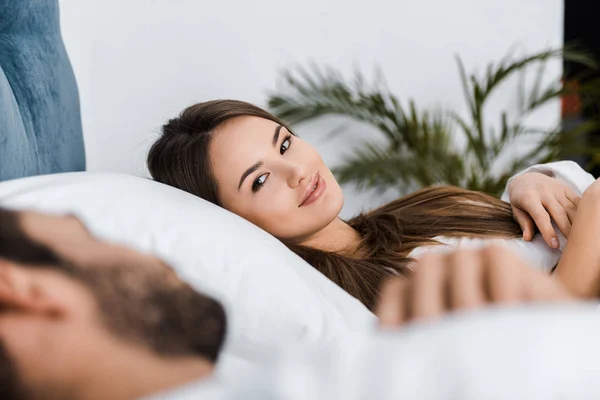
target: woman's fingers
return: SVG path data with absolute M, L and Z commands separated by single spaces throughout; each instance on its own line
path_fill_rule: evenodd
M 570 189 L 566 189 L 565 192 L 565 196 L 575 207 L 576 208 L 578 207 L 580 199 L 580 197 L 571 190 Z
M 542 235 L 545 241 L 550 247 L 554 248 L 558 248 L 559 244 L 557 236 L 555 231 L 552 225 L 550 216 L 547 211 L 544 207 L 541 202 L 534 201 L 529 203 L 524 207 L 524 211 L 528 213 L 535 223 L 538 229 Z
M 535 231 L 535 224 L 532 218 L 525 212 L 514 206 L 512 208 L 514 218 L 520 226 L 522 230 L 523 234 L 523 239 L 526 241 L 531 241 L 534 235 Z
M 572 224 L 574 220 L 577 211 L 577 207 L 579 203 L 579 198 L 576 194 L 571 191 L 565 191 L 564 196 L 560 195 L 556 196 L 558 201 L 562 205 L 566 212 L 569 220 Z
M 565 207 L 554 197 L 553 197 L 546 202 L 542 203 L 552 219 L 556 224 L 558 228 L 566 238 L 569 236 L 571 228 L 571 222 L 569 218 L 568 213 Z

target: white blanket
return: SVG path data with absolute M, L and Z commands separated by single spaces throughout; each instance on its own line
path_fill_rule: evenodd
M 513 309 L 489 309 L 482 313 L 459 315 L 439 322 L 412 326 L 401 331 L 373 336 L 357 336 L 333 343 L 327 343 L 320 347 L 291 349 L 285 353 L 267 370 L 259 370 L 234 384 L 222 385 L 216 382 L 194 384 L 151 398 L 165 400 L 177 399 L 276 400 L 378 400 L 407 399 L 430 400 L 454 399 L 467 400 L 493 400 L 600 399 L 600 344 L 598 340 L 600 321 L 594 307 L 582 304 L 575 306 L 547 307 L 541 306 Z

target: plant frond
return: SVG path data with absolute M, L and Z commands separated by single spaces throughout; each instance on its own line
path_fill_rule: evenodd
M 378 68 L 374 81 L 370 82 L 358 71 L 348 80 L 332 68 L 320 68 L 312 64 L 307 68 L 298 68 L 281 74 L 281 87 L 269 96 L 268 105 L 272 112 L 290 124 L 298 124 L 328 116 L 339 116 L 370 125 L 380 132 L 384 140 L 366 140 L 333 169 L 341 184 L 355 184 L 358 189 L 384 191 L 396 187 L 400 193 L 434 184 L 449 184 L 499 195 L 510 176 L 529 165 L 546 162 L 570 155 L 589 155 L 594 163 L 600 164 L 600 148 L 581 141 L 582 135 L 600 129 L 600 122 L 595 120 L 585 122 L 566 132 L 561 126 L 553 128 L 538 128 L 527 124 L 527 117 L 541 107 L 566 95 L 577 95 L 583 107 L 595 107 L 600 117 L 600 79 L 587 77 L 576 79 L 577 85 L 564 85 L 557 79 L 544 84 L 547 61 L 561 59 L 598 69 L 598 65 L 592 57 L 576 48 L 547 50 L 521 57 L 509 53 L 498 62 L 487 64 L 482 75 L 467 72 L 460 57 L 455 56 L 468 113 L 464 117 L 452 110 L 422 110 L 411 99 L 404 103 L 389 91 L 383 73 Z M 492 124 L 484 118 L 484 109 L 491 95 L 505 82 L 515 75 L 518 79 L 515 113 L 513 103 L 500 112 L 499 119 Z M 502 167 L 500 173 L 492 173 L 493 168 L 516 144 L 517 139 L 526 139 L 534 145 L 531 151 L 519 157 L 512 156 L 510 164 Z M 467 143 L 464 149 L 457 149 L 456 135 L 464 135 Z M 531 67 L 536 67 L 531 86 L 526 85 L 527 70 Z M 328 136 L 339 135 L 345 133 L 345 124 L 334 129 Z

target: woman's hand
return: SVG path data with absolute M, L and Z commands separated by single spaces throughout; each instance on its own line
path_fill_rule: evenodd
M 500 303 L 504 304 L 537 301 L 566 301 L 573 298 L 567 290 L 559 281 L 540 271 L 532 268 L 507 249 L 499 246 L 492 246 L 478 250 L 459 250 L 451 253 L 439 254 L 428 254 L 419 259 L 412 275 L 407 278 L 394 278 L 385 283 L 381 293 L 376 312 L 382 327 L 396 327 L 413 320 L 431 319 L 453 310 L 477 309 L 493 303 Z
M 524 240 L 529 241 L 534 237 L 536 225 L 547 244 L 554 249 L 560 247 L 557 235 L 552 225 L 552 219 L 556 222 L 559 229 L 565 237 L 569 236 L 578 205 L 580 199 L 567 185 L 556 179 L 541 173 L 531 172 L 519 176 L 513 179 L 508 186 L 509 199 L 515 219 L 522 228 Z

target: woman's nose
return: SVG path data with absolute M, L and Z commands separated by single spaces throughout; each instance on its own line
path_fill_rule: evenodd
M 284 162 L 282 166 L 283 167 L 286 178 L 288 184 L 291 188 L 295 188 L 301 185 L 305 179 L 309 178 L 306 167 L 302 163 L 288 162 Z

